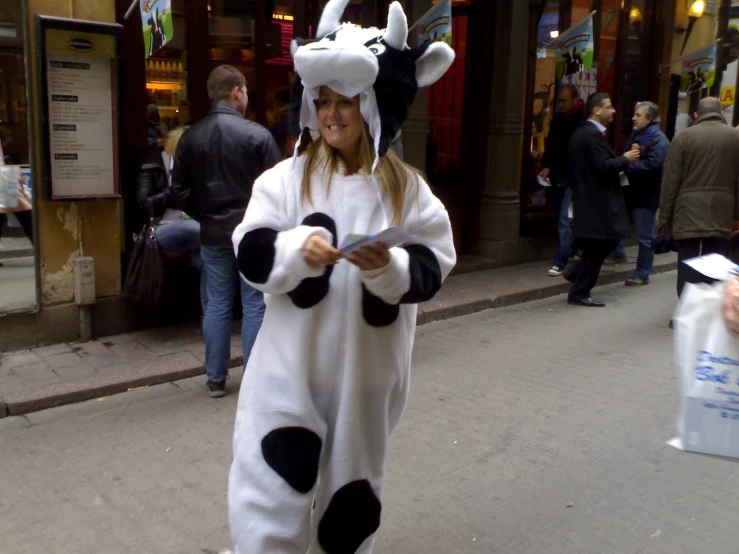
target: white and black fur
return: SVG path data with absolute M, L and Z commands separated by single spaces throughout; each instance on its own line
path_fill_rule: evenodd
M 454 51 L 444 42 L 432 42 L 411 49 L 407 44 L 408 30 L 407 19 L 400 4 L 394 1 L 389 7 L 387 29 L 360 28 L 348 23 L 340 24 L 340 18 L 349 0 L 331 0 L 324 10 L 318 28 L 317 39 L 293 41 L 292 50 L 295 66 L 295 76 L 292 89 L 290 111 L 291 132 L 297 137 L 305 127 L 318 132 L 318 125 L 314 102 L 321 86 L 328 86 L 338 93 L 348 97 L 360 96 L 360 108 L 374 141 L 377 157 L 383 156 L 398 133 L 407 116 L 418 89 L 433 84 L 446 72 L 454 60 Z

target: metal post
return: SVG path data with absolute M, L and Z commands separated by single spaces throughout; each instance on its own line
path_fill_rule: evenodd
M 92 340 L 92 305 L 81 305 L 79 308 L 80 334 L 80 341 L 85 342 Z

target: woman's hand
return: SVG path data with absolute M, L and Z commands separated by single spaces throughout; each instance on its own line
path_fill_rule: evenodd
M 338 262 L 341 257 L 341 253 L 322 237 L 317 235 L 313 235 L 305 242 L 302 253 L 304 260 L 311 266 L 315 268 L 327 265 L 332 265 Z
M 391 256 L 389 250 L 385 244 L 379 242 L 371 245 L 364 246 L 352 252 L 347 258 L 351 263 L 358 267 L 363 271 L 370 271 L 386 267 L 389 264 Z

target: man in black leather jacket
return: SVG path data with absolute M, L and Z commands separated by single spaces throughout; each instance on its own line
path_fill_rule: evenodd
M 179 207 L 200 222 L 201 253 L 204 264 L 208 302 L 203 323 L 207 385 L 212 397 L 224 397 L 230 357 L 230 334 L 232 309 L 236 290 L 240 287 L 243 307 L 242 344 L 245 365 L 260 327 L 264 311 L 263 296 L 240 278 L 231 238 L 234 229 L 242 221 L 255 179 L 282 159 L 276 143 L 267 129 L 244 119 L 248 102 L 245 77 L 236 69 L 225 65 L 212 70 L 206 86 L 213 106 L 205 118 L 185 132 L 177 147 L 172 175 L 171 191 Z

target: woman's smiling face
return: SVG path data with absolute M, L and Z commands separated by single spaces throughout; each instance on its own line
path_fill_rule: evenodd
M 355 156 L 358 152 L 362 136 L 363 119 L 361 115 L 358 97 L 348 98 L 339 94 L 324 85 L 320 90 L 320 94 L 316 103 L 318 120 L 321 134 L 328 144 L 340 152 L 345 159 Z

